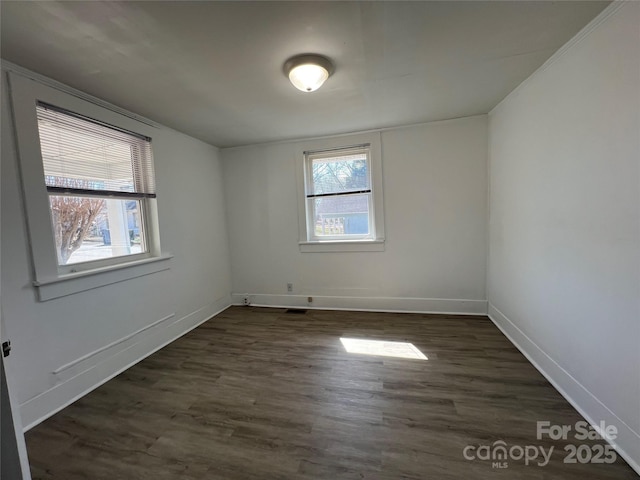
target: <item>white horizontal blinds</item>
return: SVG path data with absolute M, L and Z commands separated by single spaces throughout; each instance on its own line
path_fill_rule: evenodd
M 369 164 L 369 145 L 360 146 L 328 151 L 306 152 L 308 173 L 307 198 L 368 193 L 371 192 Z
M 155 197 L 155 186 L 151 145 L 149 138 L 119 129 L 40 102 L 37 106 L 37 117 L 46 185 L 49 192 L 109 196 Z

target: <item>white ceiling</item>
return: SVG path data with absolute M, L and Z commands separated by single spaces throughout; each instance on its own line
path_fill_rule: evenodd
M 593 1 L 470 2 L 54 2 L 1 1 L 1 48 L 3 58 L 215 145 L 225 147 L 402 125 L 486 113 L 493 107 L 609 3 Z M 323 54 L 333 59 L 337 70 L 321 90 L 308 94 L 294 89 L 282 73 L 282 64 L 291 55 L 310 52 Z

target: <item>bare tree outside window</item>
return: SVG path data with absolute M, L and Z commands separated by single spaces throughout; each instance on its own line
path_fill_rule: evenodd
M 95 223 L 104 212 L 105 200 L 97 198 L 55 195 L 50 197 L 50 202 L 57 253 L 61 265 L 65 265 L 73 253 L 81 247 Z
M 368 181 L 367 164 L 366 159 L 359 155 L 351 155 L 353 156 L 338 157 L 329 161 L 321 161 L 313 162 L 313 166 L 312 170 L 313 176 L 314 193 L 318 194 L 333 193 L 342 191 L 357 190 L 368 187 Z

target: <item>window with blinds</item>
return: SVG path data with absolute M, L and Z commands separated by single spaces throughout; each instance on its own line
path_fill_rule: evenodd
M 358 240 L 374 238 L 373 194 L 371 184 L 370 144 L 329 150 L 305 152 L 305 187 L 307 222 L 307 236 L 309 241 L 335 240 Z
M 150 138 L 117 128 L 44 103 L 38 103 L 36 108 L 45 182 L 48 194 L 59 265 L 64 265 L 148 253 L 145 219 L 146 202 L 156 196 L 151 143 Z

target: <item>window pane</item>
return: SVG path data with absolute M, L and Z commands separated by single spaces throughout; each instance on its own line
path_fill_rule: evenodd
M 343 235 L 366 235 L 370 234 L 369 227 L 369 200 L 370 194 L 358 194 L 316 198 L 310 199 L 314 204 L 314 233 L 316 237 Z
M 147 251 L 141 218 L 141 201 L 94 197 L 50 195 L 50 207 L 59 266 L 141 253 Z
M 348 155 L 322 158 L 312 160 L 312 170 L 313 194 L 321 194 L 354 191 L 367 190 L 370 188 L 367 156 L 366 152 Z
M 150 141 L 122 131 L 76 116 L 58 111 L 53 107 L 40 104 L 37 108 L 38 126 L 46 186 L 78 189 L 120 191 L 144 193 L 155 193 L 151 147 Z

